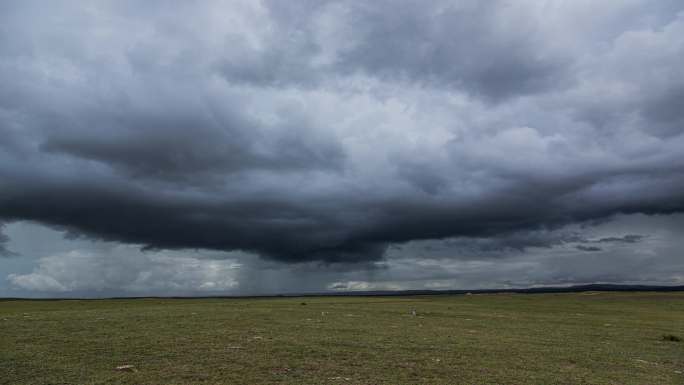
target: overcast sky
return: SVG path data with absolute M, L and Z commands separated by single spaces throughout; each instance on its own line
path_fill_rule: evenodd
M 484 288 L 579 284 L 597 282 L 684 285 L 684 4 L 681 0 L 349 1 L 7 1 L 0 3 L 0 296 L 60 296 L 262 294 L 342 290 Z

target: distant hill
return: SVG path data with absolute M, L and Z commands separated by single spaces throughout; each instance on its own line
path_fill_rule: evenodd
M 395 291 L 356 291 L 344 292 L 322 293 L 317 295 L 366 296 L 390 296 L 423 295 L 473 294 L 518 293 L 524 294 L 543 293 L 564 293 L 593 291 L 616 292 L 631 292 L 635 291 L 650 292 L 661 292 L 684 291 L 684 285 L 676 286 L 634 285 L 608 284 L 588 284 L 586 285 L 581 285 L 557 287 L 510 288 L 506 289 L 449 290 L 417 290 Z

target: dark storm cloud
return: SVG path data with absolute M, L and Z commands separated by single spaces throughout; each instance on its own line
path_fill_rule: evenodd
M 267 127 L 262 127 L 235 112 L 223 110 L 211 111 L 212 106 L 202 106 L 210 111 L 188 109 L 180 100 L 177 105 L 168 105 L 169 111 L 139 111 L 133 105 L 119 106 L 121 113 L 110 107 L 88 112 L 93 117 L 83 117 L 75 127 L 52 127 L 41 146 L 41 150 L 99 162 L 132 177 L 175 180 L 194 180 L 211 179 L 212 175 L 227 174 L 252 170 L 267 170 L 279 172 L 317 170 L 321 169 L 333 171 L 340 168 L 343 156 L 340 146 L 332 142 L 318 139 L 308 132 L 307 121 L 298 121 L 295 115 L 274 134 L 266 134 Z M 61 123 L 55 120 L 54 125 Z
M 629 234 L 621 237 L 607 237 L 596 240 L 596 242 L 601 243 L 636 243 L 640 242 L 646 238 L 644 235 L 633 234 Z
M 577 249 L 581 251 L 592 252 L 601 251 L 603 250 L 599 247 L 593 246 L 577 245 L 576 248 Z
M 391 244 L 434 239 L 456 239 L 451 246 L 485 252 L 555 246 L 584 240 L 553 231 L 563 226 L 633 213 L 666 214 L 684 211 L 684 160 L 677 105 L 683 80 L 679 68 L 684 51 L 684 16 L 663 18 L 665 5 L 623 5 L 631 16 L 613 21 L 610 6 L 592 8 L 585 35 L 566 14 L 588 12 L 580 5 L 545 8 L 532 2 L 393 2 L 209 3 L 172 10 L 164 3 L 99 3 L 85 8 L 73 3 L 7 3 L 1 17 L 0 60 L 0 220 L 33 220 L 89 237 L 140 245 L 149 249 L 184 249 L 247 250 L 280 261 L 364 262 L 381 259 Z M 638 242 L 629 236 L 610 242 Z M 632 63 L 619 71 L 615 63 Z
M 61 226 L 68 230 L 77 231 L 103 239 L 142 244 L 150 248 L 204 248 L 229 250 L 236 249 L 253 250 L 272 257 L 285 260 L 315 259 L 352 261 L 359 258 L 379 258 L 383 252 L 382 245 L 358 240 L 346 235 L 347 228 L 335 218 L 332 209 L 328 212 L 321 208 L 289 205 L 272 197 L 239 197 L 222 199 L 214 197 L 185 197 L 180 194 L 166 196 L 157 190 L 143 191 L 139 189 L 114 186 L 112 181 L 106 181 L 70 179 L 51 183 L 49 194 L 39 189 L 18 193 L 3 201 L 2 216 L 11 219 L 29 219 Z

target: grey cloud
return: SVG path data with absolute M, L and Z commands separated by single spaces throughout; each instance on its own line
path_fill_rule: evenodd
M 434 195 L 444 191 L 444 189 L 448 187 L 449 183 L 447 179 L 440 173 L 436 172 L 428 165 L 424 165 L 407 163 L 403 163 L 398 166 L 398 177 L 407 181 L 413 186 L 427 194 Z
M 592 252 L 598 251 L 602 251 L 602 248 L 594 246 L 577 245 L 576 248 L 577 249 L 581 251 Z
M 13 256 L 15 255 L 15 253 L 9 250 L 6 246 L 10 239 L 9 238 L 3 231 L 3 229 L 5 225 L 4 223 L 0 222 L 0 257 L 4 257 Z
M 418 253 L 422 251 L 434 256 L 449 257 L 456 255 L 461 259 L 481 260 L 521 254 L 532 248 L 545 249 L 550 249 L 573 243 L 584 242 L 585 238 L 579 232 L 562 229 L 542 229 L 538 230 L 528 230 L 499 234 L 489 237 L 462 237 L 446 239 L 441 241 L 431 241 L 415 242 L 406 246 L 405 254 L 409 252 Z
M 565 15 L 586 12 L 582 3 L 544 10 L 530 3 L 480 2 L 405 2 L 241 3 L 185 5 L 181 13 L 164 6 L 106 2 L 83 8 L 72 3 L 12 3 L 2 15 L 0 49 L 0 135 L 0 219 L 32 220 L 92 238 L 138 245 L 150 250 L 177 249 L 243 250 L 282 262 L 362 263 L 381 260 L 392 244 L 448 239 L 452 247 L 479 256 L 510 257 L 533 248 L 549 249 L 583 240 L 554 231 L 565 226 L 610 218 L 619 214 L 675 214 L 683 211 L 684 136 L 677 129 L 677 114 L 684 19 L 667 17 L 659 4 L 609 5 L 587 22 L 586 31 L 560 30 L 555 24 L 572 23 Z M 613 21 L 611 7 L 632 17 Z
M 569 85 L 572 80 L 568 69 L 571 58 L 549 48 L 541 35 L 542 31 L 535 20 L 527 19 L 525 23 L 512 23 L 507 19 L 516 19 L 523 10 L 501 1 L 482 2 L 462 1 L 457 3 L 437 1 L 415 1 L 362 3 L 354 1 L 301 3 L 284 5 L 277 1 L 268 1 L 268 13 L 262 22 L 272 27 L 258 38 L 258 44 L 251 44 L 236 36 L 231 38 L 230 43 L 237 51 L 235 56 L 229 55 L 218 66 L 220 72 L 232 83 L 274 87 L 314 87 L 323 82 L 358 73 L 390 81 L 407 81 L 430 87 L 441 87 L 464 91 L 474 96 L 496 101 Z
M 667 89 L 648 100 L 644 101 L 641 112 L 645 121 L 651 126 L 650 130 L 660 136 L 667 137 L 671 137 L 684 133 L 684 112 L 681 101 L 684 100 L 684 84 L 679 84 Z
M 647 237 L 643 235 L 633 234 L 629 234 L 621 237 L 606 237 L 596 240 L 596 242 L 601 243 L 636 243 L 640 242 Z
M 529 19 L 527 24 L 505 25 L 500 18 L 515 17 L 515 12 L 507 13 L 513 7 L 502 2 L 488 2 L 466 1 L 457 3 L 439 2 L 404 1 L 399 3 L 381 2 L 370 4 L 352 3 L 349 12 L 352 21 L 351 36 L 356 40 L 351 48 L 340 53 L 340 68 L 360 68 L 370 74 L 399 79 L 405 78 L 432 86 L 445 86 L 458 89 L 493 100 L 542 91 L 552 86 L 559 87 L 567 81 L 564 61 L 568 60 L 545 50 L 534 21 Z

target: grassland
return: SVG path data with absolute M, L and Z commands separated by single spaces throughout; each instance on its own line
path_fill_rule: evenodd
M 684 384 L 684 343 L 663 336 L 684 337 L 684 293 L 582 293 L 572 294 L 426 296 L 422 297 L 337 297 L 250 299 L 159 299 L 56 301 L 0 301 L 0 384 L 428 384 Z M 115 371 L 120 365 L 134 365 L 133 371 Z

